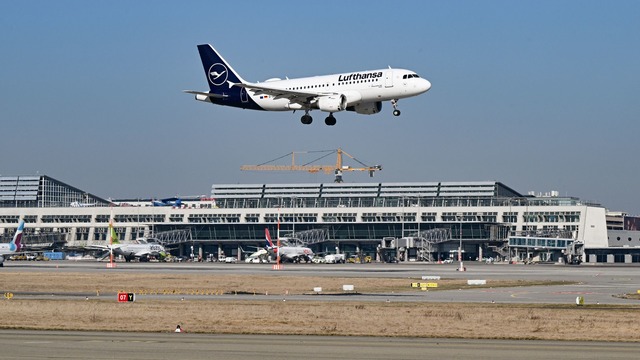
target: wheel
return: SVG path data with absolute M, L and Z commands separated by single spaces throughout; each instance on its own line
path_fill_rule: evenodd
M 326 125 L 331 126 L 335 125 L 336 124 L 336 120 L 334 116 L 333 115 L 329 115 L 325 120 Z
M 311 124 L 313 119 L 312 118 L 310 115 L 306 114 L 301 117 L 301 122 L 306 125 Z
M 399 116 L 401 114 L 400 110 L 397 110 L 397 109 L 393 111 L 393 115 L 395 116 Z

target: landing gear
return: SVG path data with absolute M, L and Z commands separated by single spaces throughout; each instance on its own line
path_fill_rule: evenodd
M 304 114 L 301 118 L 301 122 L 306 125 L 311 124 L 313 119 L 312 118 L 309 114 L 309 111 L 307 110 L 305 110 L 305 116 Z
M 391 103 L 394 109 L 393 114 L 395 116 L 399 116 L 401 114 L 400 110 L 397 109 L 398 100 L 397 99 L 393 99 L 392 98 Z
M 336 124 L 336 119 L 333 115 L 333 113 L 329 113 L 331 114 L 325 119 L 325 124 L 329 126 L 332 126 Z

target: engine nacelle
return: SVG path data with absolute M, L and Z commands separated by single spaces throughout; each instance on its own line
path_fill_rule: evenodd
M 382 107 L 382 102 L 378 101 L 379 102 L 365 103 L 361 103 L 354 106 L 349 106 L 346 111 L 354 111 L 358 113 L 359 114 L 367 114 L 367 115 L 379 113 L 381 111 Z
M 341 94 L 342 95 L 328 95 L 319 97 L 316 104 L 321 111 L 330 112 L 336 112 L 345 110 L 347 106 L 347 100 L 346 96 Z

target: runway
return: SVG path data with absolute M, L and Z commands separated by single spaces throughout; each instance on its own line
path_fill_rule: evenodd
M 528 359 L 552 358 L 575 359 L 624 359 L 635 358 L 640 350 L 640 343 L 574 342 L 445 339 L 323 336 L 285 336 L 152 333 L 132 333 L 0 330 L 0 358 L 25 359 L 112 359 L 116 358 L 161 360 L 185 358 L 194 359 L 300 359 L 423 359 L 427 358 Z M 434 264 L 411 263 L 407 264 L 288 264 L 277 274 L 314 277 L 381 277 L 406 278 L 408 284 L 425 276 L 440 276 L 446 279 L 486 279 L 490 285 L 491 280 L 546 280 L 574 282 L 567 285 L 434 291 L 425 292 L 413 290 L 391 294 L 324 295 L 294 295 L 288 299 L 335 301 L 470 302 L 521 303 L 539 304 L 574 303 L 577 295 L 584 296 L 587 304 L 638 305 L 640 301 L 615 298 L 616 294 L 635 293 L 640 286 L 640 271 L 634 266 L 599 266 L 522 265 L 466 263 L 467 271 L 459 272 L 456 264 Z M 118 263 L 116 269 L 107 269 L 105 263 L 91 262 L 51 261 L 46 263 L 24 262 L 6 262 L 0 273 L 34 272 L 151 273 L 236 274 L 255 274 L 276 273 L 269 264 L 171 263 Z M 223 295 L 211 296 L 211 300 L 274 300 L 281 295 Z M 42 296 L 50 299 L 52 295 L 36 294 L 27 296 L 35 298 Z M 173 295 L 164 295 L 162 299 L 171 299 Z
M 550 358 L 587 360 L 592 359 L 633 359 L 640 351 L 640 343 L 577 342 L 473 340 L 404 338 L 355 337 L 235 335 L 212 335 L 181 333 L 130 333 L 0 330 L 0 359 L 82 359 L 105 360 L 109 359 L 164 360 L 187 359 L 258 359 L 262 360 L 279 359 L 399 359 L 481 359 L 510 360 L 516 357 L 520 359 L 543 359 Z
M 465 272 L 457 271 L 458 264 L 430 264 L 418 263 L 394 264 L 286 264 L 284 270 L 276 271 L 280 275 L 319 277 L 361 277 L 380 278 L 387 277 L 407 279 L 407 291 L 390 294 L 373 293 L 349 295 L 302 295 L 288 296 L 293 300 L 315 300 L 332 301 L 336 300 L 430 302 L 474 302 L 568 304 L 575 303 L 576 297 L 583 296 L 586 304 L 639 305 L 639 300 L 619 298 L 615 295 L 635 293 L 640 289 L 640 272 L 638 267 L 626 265 L 591 265 L 571 266 L 547 264 L 530 265 L 490 264 L 467 262 Z M 118 263 L 116 269 L 107 269 L 105 263 L 93 262 L 51 261 L 46 263 L 20 262 L 8 262 L 1 272 L 6 273 L 17 271 L 98 272 L 133 272 L 218 274 L 242 274 L 247 275 L 276 273 L 269 264 L 182 263 Z M 423 276 L 440 276 L 444 279 L 465 279 L 486 280 L 490 286 L 492 280 L 534 280 L 567 281 L 567 285 L 485 288 L 458 290 L 419 291 L 408 289 L 411 281 L 420 281 Z M 215 295 L 211 299 L 232 299 L 271 300 L 282 295 L 275 294 L 258 296 L 246 295 Z

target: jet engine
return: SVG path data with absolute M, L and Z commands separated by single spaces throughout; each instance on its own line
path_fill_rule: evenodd
M 382 102 L 378 101 L 379 102 L 364 103 L 360 103 L 354 106 L 351 106 L 347 107 L 346 111 L 354 111 L 358 113 L 359 114 L 367 114 L 367 115 L 379 113 L 381 111 L 382 107 Z
M 320 110 L 327 112 L 336 112 L 345 110 L 347 106 L 347 100 L 346 96 L 341 94 L 342 95 L 332 95 L 322 96 L 317 99 L 317 105 Z

